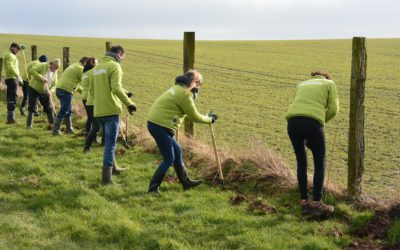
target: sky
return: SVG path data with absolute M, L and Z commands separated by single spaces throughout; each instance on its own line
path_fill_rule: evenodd
M 35 34 L 69 36 L 125 38 L 174 39 L 182 39 L 183 31 L 196 31 L 196 39 L 203 40 L 273 40 L 349 38 L 355 36 L 364 36 L 372 38 L 393 37 L 400 37 L 400 0 L 140 0 L 21 0 L 17 1 L 7 0 L 0 0 L 1 21 L 0 26 L 0 33 L 23 34 Z

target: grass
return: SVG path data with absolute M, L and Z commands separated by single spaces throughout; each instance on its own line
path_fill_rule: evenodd
M 341 109 L 337 118 L 326 126 L 328 174 L 331 181 L 342 187 L 346 187 L 350 64 L 351 60 L 351 40 L 310 40 L 307 41 L 196 41 L 196 67 L 204 73 L 205 83 L 198 100 L 198 106 L 203 113 L 212 110 L 220 115 L 220 120 L 215 127 L 218 145 L 239 153 L 250 145 L 261 142 L 283 155 L 291 166 L 295 166 L 295 158 L 286 131 L 285 112 L 292 99 L 294 87 L 299 81 L 307 78 L 311 70 L 324 69 L 332 73 L 337 84 L 340 97 Z M 398 94 L 400 90 L 399 83 L 399 59 L 400 39 L 369 39 L 367 44 L 368 54 L 368 75 L 365 104 L 366 112 L 365 136 L 366 148 L 365 170 L 363 185 L 364 192 L 386 199 L 399 197 L 400 157 L 398 136 L 400 132 L 398 125 L 400 121 Z M 124 74 L 124 85 L 135 93 L 135 101 L 138 106 L 138 114 L 130 121 L 138 126 L 145 126 L 147 112 L 152 102 L 173 83 L 174 77 L 182 72 L 182 41 L 110 39 L 114 44 L 121 44 L 126 48 L 127 56 L 123 64 Z M 0 35 L 0 51 L 4 51 L 11 41 L 18 41 L 28 46 L 34 44 L 38 45 L 38 54 L 45 53 L 51 58 L 62 56 L 62 47 L 69 46 L 71 53 L 71 63 L 84 55 L 100 58 L 104 53 L 106 39 L 13 35 Z M 205 142 L 210 142 L 207 126 L 196 126 L 196 138 Z M 31 57 L 28 50 L 27 57 Z
M 348 217 L 355 221 L 368 216 L 368 212 L 355 210 L 352 206 L 327 197 L 328 201 L 336 204 L 338 213 L 332 219 L 323 221 L 307 221 L 302 218 L 297 204 L 297 190 L 268 196 L 261 193 L 248 191 L 252 195 L 277 208 L 278 214 L 273 214 L 249 211 L 246 203 L 236 206 L 231 205 L 229 200 L 236 192 L 206 184 L 185 193 L 178 183 L 163 183 L 161 196 L 146 195 L 148 183 L 155 168 L 160 159 L 159 155 L 147 154 L 138 146 L 117 158 L 120 165 L 129 167 L 129 172 L 114 178 L 120 185 L 108 186 L 101 186 L 100 181 L 102 150 L 101 146 L 95 146 L 90 154 L 82 154 L 83 138 L 77 135 L 54 137 L 45 128 L 44 117 L 36 118 L 34 128 L 29 130 L 24 127 L 24 119 L 18 118 L 19 124 L 15 126 L 5 125 L 5 105 L 1 101 L 0 106 L 0 203 L 0 249 L 339 249 L 349 244 L 354 238 L 348 234 L 351 227 L 342 218 Z M 191 175 L 196 175 L 196 169 L 190 168 Z M 340 232 L 344 236 L 336 237 L 333 232 Z

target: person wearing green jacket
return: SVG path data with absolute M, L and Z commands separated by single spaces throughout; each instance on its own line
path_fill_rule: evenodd
M 23 92 L 23 99 L 21 103 L 20 110 L 21 115 L 24 116 L 26 115 L 25 107 L 28 102 L 29 94 L 29 89 L 30 73 L 29 73 L 32 69 L 34 67 L 40 64 L 40 63 L 44 63 L 48 60 L 46 55 L 42 55 L 37 59 L 39 60 L 34 60 L 30 62 L 27 66 L 27 70 L 22 72 L 24 73 L 22 74 L 23 84 L 22 88 Z
M 82 80 L 80 86 L 82 90 L 81 97 L 83 105 L 84 105 L 87 116 L 87 120 L 85 126 L 85 135 L 86 137 L 92 127 L 94 116 L 93 112 L 94 110 L 93 103 L 92 99 L 88 104 L 88 97 L 90 84 L 90 80 L 92 77 L 92 73 L 93 73 L 92 69 L 98 64 L 98 61 L 94 58 L 88 58 L 84 67 L 83 71 Z
M 286 118 L 288 122 L 287 130 L 296 156 L 297 166 L 297 175 L 300 193 L 300 203 L 303 215 L 310 215 L 318 216 L 331 214 L 334 210 L 334 207 L 323 203 L 322 198 L 325 169 L 325 160 L 326 150 L 325 146 L 324 125 L 337 115 L 339 108 L 339 101 L 336 86 L 334 82 L 329 74 L 321 71 L 311 73 L 312 79 L 307 80 L 302 82 L 297 85 L 294 99 L 286 114 Z M 307 179 L 307 156 L 305 146 L 309 148 L 313 154 L 314 164 L 313 195 L 313 202 L 308 202 Z
M 32 128 L 33 117 L 37 107 L 37 102 L 39 101 L 43 107 L 43 109 L 47 116 L 49 128 L 53 127 L 54 121 L 54 105 L 52 101 L 52 95 L 51 90 L 57 83 L 58 78 L 57 73 L 60 63 L 60 59 L 57 58 L 47 63 L 41 63 L 33 68 L 29 73 L 31 75 L 29 87 L 30 87 L 29 94 L 29 102 L 27 122 L 27 128 Z
M 209 124 L 214 123 L 219 117 L 211 112 L 207 115 L 203 115 L 198 112 L 195 103 L 195 99 L 202 84 L 202 77 L 200 73 L 194 70 L 190 70 L 182 76 L 178 76 L 175 80 L 176 84 L 161 95 L 152 105 L 148 114 L 148 130 L 155 141 L 162 155 L 163 159 L 153 175 L 148 188 L 148 193 L 160 193 L 159 188 L 167 171 L 172 164 L 184 190 L 200 185 L 203 180 L 191 180 L 183 163 L 182 152 L 181 148 L 175 138 L 175 134 L 178 128 L 186 117 L 197 123 L 202 123 Z
M 16 107 L 17 101 L 17 91 L 18 85 L 22 85 L 23 81 L 20 74 L 18 60 L 16 55 L 21 49 L 21 45 L 13 42 L 10 46 L 9 50 L 4 53 L 3 58 L 3 66 L 5 73 L 4 78 L 5 76 L 5 83 L 7 87 L 7 124 L 14 124 L 17 122 L 14 118 L 14 112 Z
M 73 134 L 74 132 L 72 125 L 72 116 L 71 118 L 72 110 L 72 101 L 73 95 L 75 91 L 81 92 L 81 88 L 78 87 L 82 79 L 83 69 L 88 57 L 83 57 L 80 61 L 72 64 L 64 71 L 61 77 L 56 86 L 56 95 L 60 102 L 60 110 L 57 115 L 54 125 L 53 130 L 53 135 L 61 135 L 60 127 L 63 120 L 65 117 L 67 129 L 66 132 L 68 134 Z
M 104 149 L 102 175 L 102 182 L 104 185 L 109 184 L 113 184 L 112 174 L 117 174 L 123 170 L 117 168 L 115 157 L 116 142 L 119 129 L 119 116 L 122 111 L 122 104 L 127 105 L 128 113 L 133 114 L 136 110 L 136 105 L 129 99 L 122 86 L 122 80 L 123 72 L 120 64 L 125 57 L 125 50 L 120 46 L 113 46 L 106 54 L 101 61 L 93 70 L 93 74 L 91 86 L 93 87 L 94 109 L 94 116 L 98 121 L 103 129 L 104 143 Z

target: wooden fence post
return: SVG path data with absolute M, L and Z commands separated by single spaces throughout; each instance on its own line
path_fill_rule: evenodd
M 366 41 L 366 37 L 354 37 L 352 44 L 352 57 L 351 76 L 350 99 L 349 130 L 348 153 L 348 195 L 354 198 L 356 198 L 360 196 L 362 192 L 361 184 L 362 180 L 362 176 L 364 169 L 364 154 L 365 150 L 364 135 L 364 106 L 365 88 L 367 64 Z
M 106 52 L 110 51 L 111 47 L 112 47 L 112 43 L 111 42 L 107 42 L 105 43 L 106 47 Z
M 32 61 L 37 60 L 37 46 L 35 45 L 31 45 L 31 49 Z
M 70 58 L 69 47 L 64 47 L 63 50 L 63 70 L 64 72 L 69 65 L 70 63 Z
M 184 73 L 191 69 L 194 69 L 195 55 L 195 32 L 184 32 L 184 37 L 183 58 L 183 71 Z M 185 134 L 189 136 L 190 137 L 194 137 L 194 123 L 190 119 L 186 118 L 184 124 L 184 128 Z
M 2 72 L 3 62 L 3 58 L 0 58 L 0 80 L 2 80 Z

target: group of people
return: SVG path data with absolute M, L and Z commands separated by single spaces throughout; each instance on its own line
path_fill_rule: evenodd
M 67 68 L 58 79 L 57 73 L 60 63 L 58 58 L 48 61 L 45 55 L 40 56 L 38 60 L 30 62 L 26 67 L 24 78 L 20 74 L 16 54 L 22 49 L 18 43 L 12 43 L 9 50 L 5 52 L 3 59 L 3 67 L 5 71 L 5 82 L 7 86 L 7 124 L 16 124 L 14 112 L 17 104 L 17 92 L 18 85 L 22 86 L 24 95 L 20 110 L 22 115 L 26 115 L 25 105 L 28 100 L 27 128 L 32 128 L 33 118 L 37 113 L 38 102 L 43 106 L 43 110 L 47 115 L 49 128 L 55 136 L 62 135 L 60 128 L 61 124 L 65 119 L 67 134 L 74 133 L 71 117 L 73 94 L 79 92 L 87 114 L 85 129 L 86 138 L 84 148 L 85 153 L 90 152 L 90 148 L 99 130 L 102 129 L 102 143 L 104 147 L 102 170 L 102 184 L 114 184 L 112 177 L 127 169 L 118 167 L 115 157 L 116 142 L 120 124 L 120 116 L 124 105 L 130 114 L 136 113 L 136 106 L 130 98 L 134 95 L 123 88 L 122 81 L 123 75 L 121 64 L 125 57 L 125 50 L 120 46 L 113 46 L 99 62 L 93 57 L 84 57 Z M 287 112 L 288 132 L 297 159 L 297 172 L 300 194 L 300 203 L 303 215 L 314 215 L 329 214 L 333 212 L 333 206 L 324 204 L 322 200 L 325 165 L 325 150 L 324 125 L 338 113 L 339 103 L 336 86 L 328 73 L 319 71 L 311 73 L 312 78 L 297 84 L 294 99 Z M 156 143 L 163 158 L 150 180 L 148 193 L 160 194 L 160 186 L 170 166 L 173 166 L 184 190 L 200 185 L 203 180 L 191 180 L 183 162 L 182 150 L 175 136 L 178 129 L 186 117 L 196 123 L 212 124 L 218 120 L 218 116 L 211 112 L 205 115 L 198 113 L 195 102 L 203 83 L 203 77 L 197 70 L 190 70 L 183 75 L 176 77 L 175 84 L 159 96 L 152 105 L 147 116 L 147 128 Z M 308 195 L 306 146 L 312 151 L 314 160 L 313 199 L 309 201 Z M 56 115 L 52 95 L 54 89 L 60 104 L 60 109 Z

